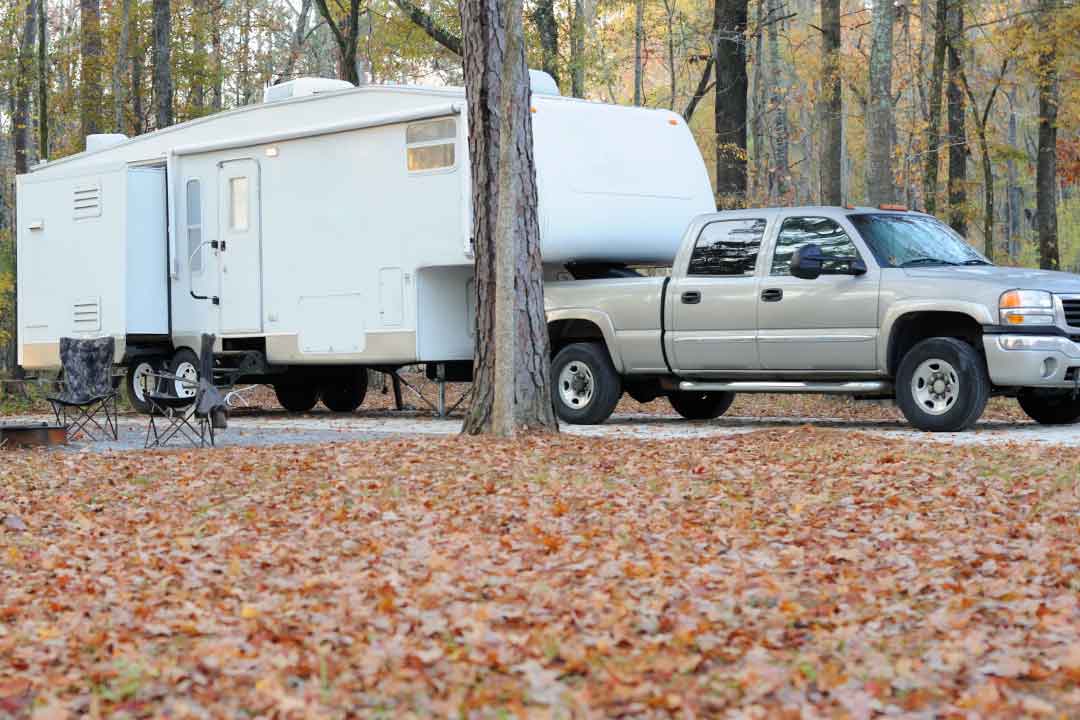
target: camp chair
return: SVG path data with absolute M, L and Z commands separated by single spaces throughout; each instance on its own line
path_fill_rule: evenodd
M 201 346 L 199 378 L 197 382 L 167 373 L 149 373 L 145 376 L 154 385 L 145 395 L 151 409 L 145 444 L 146 448 L 166 445 L 172 438 L 181 437 L 196 447 L 215 446 L 215 430 L 227 428 L 227 406 L 221 392 L 213 383 L 214 369 L 213 346 L 215 335 L 203 334 Z M 176 392 L 178 387 L 185 387 L 195 390 L 193 395 L 183 396 Z M 158 418 L 162 420 L 163 428 L 158 429 Z
M 117 390 L 113 385 L 114 337 L 94 339 L 60 338 L 60 356 L 64 382 L 60 393 L 47 398 L 55 415 L 57 424 L 66 426 L 70 437 L 80 432 L 92 440 L 98 440 L 90 428 L 94 427 L 105 438 L 118 439 L 117 412 Z M 104 427 L 97 419 L 99 412 L 104 415 Z

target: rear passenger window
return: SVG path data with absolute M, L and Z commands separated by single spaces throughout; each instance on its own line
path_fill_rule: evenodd
M 701 233 L 693 250 L 688 269 L 688 275 L 705 276 L 753 276 L 761 242 L 766 226 L 766 221 L 762 219 L 736 219 L 715 221 L 705 226 Z
M 820 217 L 793 217 L 785 220 L 782 225 L 777 240 L 770 273 L 774 276 L 789 275 L 792 256 L 797 249 L 811 242 L 819 245 L 824 256 L 838 259 L 824 261 L 823 270 L 841 270 L 848 266 L 851 258 L 859 257 L 857 250 L 846 232 L 833 220 Z

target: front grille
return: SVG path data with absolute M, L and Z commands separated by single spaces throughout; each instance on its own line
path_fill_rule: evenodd
M 1062 301 L 1067 325 L 1071 327 L 1080 327 L 1080 298 L 1063 298 Z

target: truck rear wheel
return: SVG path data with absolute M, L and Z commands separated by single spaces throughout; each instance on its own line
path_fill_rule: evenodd
M 366 368 L 360 368 L 356 372 L 329 380 L 322 386 L 321 397 L 323 403 L 330 411 L 342 413 L 351 413 L 360 407 L 366 395 L 368 382 L 368 374 Z
M 598 343 L 575 343 L 565 347 L 556 355 L 552 364 L 552 394 L 556 413 L 560 419 L 572 424 L 598 424 L 604 422 L 613 412 L 622 394 L 622 383 L 605 348 Z
M 896 380 L 896 400 L 907 420 L 918 429 L 934 432 L 951 432 L 964 430 L 973 426 L 981 416 L 989 398 L 990 382 L 984 361 L 977 351 L 969 344 L 953 338 L 937 337 L 921 341 L 908 351 L 901 361 Z
M 718 418 L 726 412 L 734 400 L 735 392 L 674 392 L 669 397 L 670 403 L 677 413 L 684 418 L 690 420 L 706 420 Z
M 1045 390 L 1030 388 L 1020 391 L 1017 399 L 1021 408 L 1030 418 L 1038 423 L 1046 425 L 1061 425 L 1073 423 L 1080 419 L 1080 398 L 1071 390 Z
M 285 410 L 295 413 L 310 411 L 319 402 L 319 388 L 313 384 L 282 384 L 273 386 L 279 403 Z

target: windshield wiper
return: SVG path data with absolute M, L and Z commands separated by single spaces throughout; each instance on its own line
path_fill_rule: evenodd
M 985 260 L 979 259 L 968 259 L 958 264 L 962 265 L 991 265 L 993 264 Z
M 944 265 L 955 265 L 956 263 L 937 258 L 929 257 L 916 257 L 903 262 L 899 267 L 906 267 L 925 264 Z

